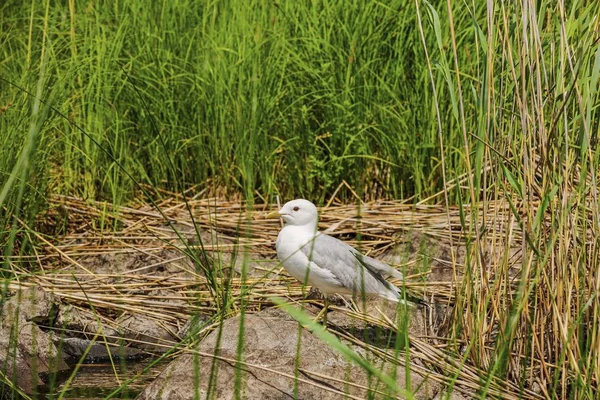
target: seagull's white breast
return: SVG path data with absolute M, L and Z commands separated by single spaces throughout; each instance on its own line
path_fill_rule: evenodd
M 295 278 L 304 283 L 309 283 L 307 280 L 307 272 L 310 262 L 300 249 L 315 237 L 315 232 L 311 232 L 302 226 L 286 225 L 279 233 L 276 243 L 276 248 L 277 254 L 287 272 Z

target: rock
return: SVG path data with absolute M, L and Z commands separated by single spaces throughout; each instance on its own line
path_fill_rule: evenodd
M 199 314 L 195 314 L 188 319 L 183 326 L 178 329 L 177 335 L 179 338 L 183 338 L 189 335 L 194 335 L 207 324 L 208 319 L 209 319 L 207 315 Z
M 156 320 L 143 315 L 125 312 L 115 321 L 106 322 L 106 318 L 96 316 L 92 311 L 70 305 L 64 305 L 61 309 L 56 320 L 55 326 L 65 329 L 70 332 L 77 332 L 79 339 L 90 341 L 94 336 L 98 335 L 97 341 L 106 341 L 120 347 L 123 340 L 132 342 L 127 344 L 138 349 L 155 352 L 165 352 L 179 340 L 176 331 L 172 331 L 170 327 Z M 154 290 L 148 294 L 160 300 L 175 305 L 185 306 L 185 298 L 178 292 L 170 290 Z M 80 352 L 74 350 L 74 356 Z
M 65 338 L 58 341 L 57 346 L 61 348 L 69 358 L 69 362 L 79 362 L 85 353 L 85 357 L 81 362 L 92 363 L 105 362 L 111 359 L 114 361 L 123 360 L 137 360 L 147 357 L 146 353 L 140 350 L 131 347 L 119 346 L 111 344 L 105 344 L 86 339 L 74 338 Z
M 177 333 L 172 331 L 158 320 L 153 319 L 137 314 L 126 313 L 117 319 L 117 323 L 122 330 L 121 336 L 127 341 L 132 340 L 131 345 L 139 349 L 148 351 L 161 353 L 169 350 L 178 342 Z
M 52 333 L 46 333 L 39 328 L 37 324 L 52 319 L 56 308 L 52 301 L 52 298 L 39 287 L 33 287 L 20 292 L 5 303 L 0 320 L 0 367 L 2 372 L 8 380 L 14 383 L 28 395 L 32 395 L 40 392 L 50 375 L 58 374 L 69 369 L 61 354 L 57 350 L 51 339 Z
M 90 338 L 97 334 L 103 339 L 117 341 L 118 335 L 117 330 L 105 323 L 105 320 L 99 318 L 91 311 L 87 309 L 81 308 L 69 304 L 61 307 L 59 311 L 55 324 L 57 328 L 65 329 L 70 332 L 76 332 L 80 335 Z
M 163 322 L 145 315 L 126 312 L 119 317 L 115 322 L 119 328 L 120 332 L 118 336 L 128 341 L 132 347 L 152 352 L 161 353 L 167 351 L 179 341 L 178 329 Z M 169 306 L 174 307 L 181 306 L 184 311 L 187 304 L 185 297 L 179 292 L 173 290 L 163 289 L 152 290 L 148 295 L 153 301 L 168 303 Z
M 9 325 L 18 321 L 22 323 L 29 322 L 44 323 L 55 317 L 57 312 L 58 307 L 55 303 L 53 296 L 47 293 L 39 286 L 34 286 L 25 289 L 19 292 L 4 304 L 1 310 L 4 324 Z
M 369 393 L 378 397 L 385 396 L 385 385 L 370 376 L 361 368 L 347 361 L 343 356 L 305 329 L 299 329 L 299 324 L 283 311 L 271 307 L 256 314 L 246 314 L 244 321 L 243 364 L 237 375 L 243 398 L 252 399 L 285 399 L 289 398 L 312 399 L 339 399 L 346 393 L 361 398 L 370 394 L 356 384 L 380 391 Z M 213 398 L 226 399 L 235 397 L 236 364 L 240 316 L 224 321 L 221 332 L 215 330 L 197 346 L 198 356 L 188 353 L 181 356 L 170 364 L 140 395 L 137 399 L 171 399 L 176 400 L 200 398 L 205 399 L 209 390 Z M 439 389 L 439 384 L 412 372 L 411 377 L 416 399 L 432 398 Z M 387 372 L 391 372 L 389 363 L 385 365 L 361 348 L 355 350 Z M 396 376 L 399 387 L 404 388 L 405 383 L 404 367 L 398 367 Z M 214 362 L 215 372 L 212 387 L 208 388 L 213 362 L 211 355 L 216 353 L 223 358 Z M 295 370 L 299 380 L 296 386 L 294 382 Z M 315 308 L 310 310 L 314 313 L 319 310 Z M 220 343 L 216 343 L 220 334 Z M 298 351 L 298 339 L 301 345 Z

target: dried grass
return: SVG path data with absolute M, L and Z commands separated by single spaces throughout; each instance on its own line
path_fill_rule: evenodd
M 445 259 L 432 260 L 447 267 L 446 274 L 419 271 L 426 253 L 409 254 L 397 268 L 415 272 L 406 283 L 407 290 L 437 304 L 450 306 L 438 334 L 411 338 L 411 368 L 467 394 L 482 393 L 498 398 L 545 398 L 553 396 L 547 389 L 557 370 L 569 368 L 562 376 L 572 376 L 571 361 L 560 365 L 555 340 L 563 338 L 565 345 L 576 340 L 566 326 L 568 310 L 559 305 L 563 302 L 547 297 L 556 270 L 542 270 L 538 286 L 527 288 L 528 296 L 522 297 L 523 285 L 531 284 L 531 254 L 523 258 L 525 238 L 508 201 L 486 201 L 481 207 L 458 209 L 425 204 L 413 205 L 391 201 L 364 203 L 359 206 L 331 204 L 321 211 L 320 227 L 375 256 L 381 257 L 411 241 L 415 233 L 428 238 L 431 243 L 443 243 L 448 252 Z M 169 223 L 149 206 L 130 208 L 66 197 L 53 197 L 48 218 L 58 221 L 68 218 L 67 230 L 58 244 L 39 236 L 42 244 L 35 259 L 43 273 L 30 276 L 21 271 L 9 289 L 38 284 L 65 302 L 86 308 L 92 306 L 102 314 L 136 313 L 158 320 L 176 333 L 191 314 L 215 315 L 219 311 L 206 278 L 196 271 L 183 252 L 202 247 L 215 259 L 213 266 L 224 271 L 246 264 L 254 266 L 245 281 L 237 274 L 223 273 L 217 284 L 229 287 L 233 302 L 223 317 L 237 315 L 242 296 L 247 313 L 272 305 L 269 297 L 278 296 L 301 303 L 304 291 L 299 282 L 289 277 L 274 260 L 274 241 L 279 230 L 279 221 L 264 218 L 274 207 L 262 204 L 252 206 L 215 199 L 189 200 L 193 221 L 179 196 L 173 196 L 159 203 Z M 509 350 L 508 380 L 491 374 L 508 321 L 519 315 Z M 336 334 L 385 360 L 403 365 L 404 359 L 355 337 L 347 331 L 337 330 Z M 88 260 L 138 256 L 137 262 L 112 272 L 89 265 Z M 485 221 L 485 230 L 477 248 L 464 229 L 479 221 Z M 353 315 L 371 324 L 394 330 L 394 324 L 389 320 Z M 566 355 L 567 361 L 586 356 L 577 352 L 578 347 L 569 345 Z M 573 286 L 555 291 L 557 297 L 582 289 Z M 202 246 L 194 240 L 193 223 L 201 229 Z M 516 301 L 522 301 L 525 312 L 509 313 Z M 183 238 L 192 244 L 182 244 L 173 227 L 177 227 Z M 115 227 L 110 234 L 105 234 L 107 226 Z M 590 374 L 590 384 L 598 378 Z

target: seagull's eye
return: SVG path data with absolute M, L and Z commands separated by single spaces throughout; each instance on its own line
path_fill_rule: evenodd
M 299 207 L 297 206 L 293 208 L 293 211 L 297 212 L 298 210 L 299 212 Z

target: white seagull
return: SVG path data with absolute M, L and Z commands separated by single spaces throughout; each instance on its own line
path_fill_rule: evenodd
M 285 223 L 277 238 L 276 247 L 278 258 L 288 273 L 303 283 L 317 288 L 326 296 L 325 313 L 327 312 L 327 295 L 334 294 L 349 294 L 353 295 L 374 294 L 394 302 L 402 301 L 400 290 L 387 281 L 384 277 L 392 277 L 403 280 L 403 275 L 392 267 L 375 259 L 362 254 L 351 246 L 335 238 L 318 231 L 317 227 L 318 219 L 318 211 L 315 205 L 308 200 L 297 199 L 288 202 L 277 212 L 270 213 L 269 216 L 279 215 Z

